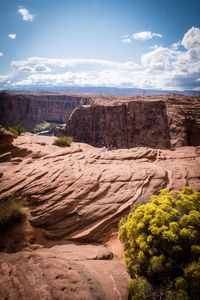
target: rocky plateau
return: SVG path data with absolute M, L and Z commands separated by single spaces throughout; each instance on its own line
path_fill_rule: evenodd
M 2 234 L 0 240 L 0 299 L 84 299 L 128 299 L 127 288 L 129 275 L 123 262 L 123 248 L 117 237 L 117 228 L 119 220 L 130 211 L 133 203 L 146 203 L 152 194 L 158 194 L 162 188 L 175 189 L 188 185 L 200 191 L 199 105 L 199 98 L 188 100 L 182 96 L 145 99 L 126 99 L 108 98 L 103 96 L 89 104 L 83 103 L 73 111 L 67 123 L 65 132 L 72 133 L 76 140 L 69 148 L 60 148 L 52 144 L 55 137 L 39 136 L 27 132 L 16 139 L 4 129 L 0 127 L 0 202 L 11 196 L 26 199 L 26 218 L 23 223 Z M 112 150 L 107 149 L 112 144 Z

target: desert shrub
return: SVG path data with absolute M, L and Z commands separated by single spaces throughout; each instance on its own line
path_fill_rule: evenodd
M 17 124 L 11 127 L 9 127 L 9 131 L 14 134 L 15 138 L 16 137 L 20 135 L 24 132 L 25 132 L 24 128 L 21 126 L 23 125 Z
M 136 207 L 128 216 L 121 220 L 119 227 L 119 238 L 124 243 L 125 249 L 125 261 L 132 277 L 139 276 L 143 276 L 157 293 L 160 299 L 199 299 L 200 291 L 200 196 L 200 192 L 194 192 L 191 188 L 187 187 L 177 191 L 162 190 L 159 196 L 153 195 L 148 203 Z M 162 292 L 164 288 L 164 296 L 161 296 Z
M 21 220 L 22 220 L 25 215 L 23 209 L 23 208 L 25 204 L 25 200 L 17 200 L 16 201 L 15 196 L 11 197 L 7 198 L 9 199 L 1 200 L 0 203 L 0 232 L 2 232 L 15 223 Z
M 128 287 L 128 291 L 130 296 L 132 300 L 150 300 L 154 293 L 154 292 L 152 289 L 151 285 L 145 278 L 141 277 L 133 279 L 132 278 L 129 282 Z
M 59 146 L 62 147 L 69 147 L 73 141 L 73 137 L 67 136 L 62 136 L 64 137 L 59 137 L 54 140 L 53 145 Z

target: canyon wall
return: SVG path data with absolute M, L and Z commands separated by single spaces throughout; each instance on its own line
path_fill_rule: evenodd
M 75 109 L 67 123 L 64 134 L 73 136 L 77 142 L 85 142 L 98 147 L 106 146 L 108 148 L 130 148 L 140 146 L 144 146 L 163 149 L 175 148 L 189 145 L 194 146 L 200 145 L 200 97 L 195 97 L 189 98 L 181 95 L 169 96 L 140 97 L 107 99 L 107 102 L 94 99 L 94 103 L 90 105 L 84 105 Z
M 14 125 L 18 123 L 22 124 L 27 130 L 31 130 L 35 125 L 44 121 L 50 121 L 66 123 L 66 121 L 69 117 L 72 111 L 78 106 L 82 104 L 87 104 L 91 102 L 91 98 L 86 96 L 73 95 L 55 94 L 22 94 L 14 93 L 14 94 L 2 92 L 0 94 L 0 124 L 4 126 L 10 126 Z
M 26 129 L 32 131 L 36 124 L 46 121 L 50 121 L 67 123 L 65 130 L 59 129 L 55 131 L 55 135 L 72 135 L 76 141 L 85 142 L 98 147 L 105 146 L 109 148 L 129 148 L 139 146 L 146 146 L 154 148 L 175 148 L 188 145 L 195 146 L 200 145 L 200 97 L 195 97 L 179 95 L 166 95 L 143 97 L 136 97 L 97 95 L 82 95 L 30 93 L 10 93 L 0 92 L 0 124 L 7 127 L 19 123 L 23 125 Z
M 74 136 L 76 141 L 85 142 L 95 146 L 103 146 L 115 148 L 131 148 L 139 146 L 145 146 L 161 148 L 170 148 L 170 136 L 165 103 L 162 101 L 136 101 L 128 102 L 121 104 L 114 104 L 110 106 L 94 104 L 90 106 L 83 106 L 77 109 L 75 109 L 66 127 L 66 134 Z

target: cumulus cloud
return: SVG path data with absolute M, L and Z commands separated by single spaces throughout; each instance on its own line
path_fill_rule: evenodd
M 139 32 L 129 35 L 127 35 L 123 36 L 122 42 L 125 43 L 130 43 L 134 40 L 138 40 L 143 41 L 151 39 L 155 37 L 157 37 L 162 38 L 162 34 L 158 33 L 154 33 L 149 31 L 141 31 L 143 32 Z
M 200 28 L 198 28 L 192 27 L 191 29 L 186 32 L 182 40 L 182 44 L 186 49 L 199 48 L 200 48 Z
M 193 27 L 186 32 L 181 41 L 176 41 L 171 45 L 167 47 L 160 45 L 156 45 L 141 56 L 141 63 L 137 64 L 132 61 L 120 62 L 107 60 L 91 59 L 67 59 L 36 57 L 30 57 L 24 60 L 13 61 L 11 64 L 12 70 L 12 75 L 0 77 L 1 86 L 45 85 L 82 86 L 104 86 L 127 87 L 161 89 L 174 90 L 172 89 L 182 90 L 187 89 L 200 90 L 200 45 L 198 36 L 200 29 Z M 124 38 L 128 38 L 126 35 Z
M 154 48 L 153 51 L 147 53 L 143 55 L 142 54 L 141 61 L 143 66 L 150 69 L 151 70 L 170 70 L 172 67 L 173 61 L 176 60 L 177 52 L 171 49 L 157 46 L 157 47 Z
M 16 34 L 14 33 L 10 33 L 12 34 L 8 34 L 8 37 L 11 39 L 16 39 Z
M 18 8 L 19 15 L 20 14 L 22 17 L 23 21 L 32 22 L 34 18 L 34 17 L 29 11 L 29 10 L 21 6 Z

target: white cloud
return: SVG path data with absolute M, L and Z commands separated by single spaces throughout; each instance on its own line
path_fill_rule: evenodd
M 4 56 L 3 55 L 3 52 L 0 52 L 0 57 Z
M 72 85 L 79 86 L 111 86 L 161 89 L 173 89 L 182 90 L 187 89 L 200 90 L 200 45 L 197 38 L 200 29 L 193 27 L 186 32 L 182 40 L 174 43 L 167 47 L 160 45 L 156 45 L 141 56 L 141 63 L 137 64 L 132 61 L 120 62 L 107 60 L 91 59 L 67 59 L 36 57 L 30 57 L 24 60 L 13 61 L 11 64 L 12 70 L 12 75 L 0 77 L 1 86 L 19 86 L 36 84 L 37 85 L 61 85 L 68 86 Z M 124 39 L 128 38 L 126 35 Z
M 187 49 L 195 48 L 199 48 L 200 46 L 200 28 L 198 28 L 192 27 L 191 29 L 186 32 L 182 40 L 182 45 Z
M 169 70 L 172 68 L 172 64 L 173 62 L 176 58 L 177 52 L 171 49 L 157 46 L 152 51 L 142 55 L 141 60 L 143 66 L 151 70 Z
M 49 58 L 35 57 L 31 57 L 26 60 L 15 61 L 11 62 L 11 66 L 16 70 L 22 67 L 28 66 L 33 67 L 39 64 L 40 65 L 58 68 L 85 68 L 90 69 L 94 68 L 103 69 L 107 68 L 112 69 L 133 69 L 138 68 L 138 65 L 132 61 L 129 61 L 124 63 L 106 60 L 90 59 L 65 59 Z
M 27 21 L 32 22 L 34 18 L 34 16 L 30 13 L 28 9 L 25 8 L 20 6 L 18 9 L 19 14 L 22 16 L 23 21 Z
M 155 33 L 148 31 L 142 31 L 144 32 L 139 32 L 129 35 L 127 35 L 123 36 L 122 42 L 125 43 L 130 43 L 134 40 L 138 40 L 143 41 L 151 39 L 155 37 L 163 38 L 161 37 L 163 36 L 159 33 Z
M 157 37 L 162 38 L 162 35 L 158 33 L 154 33 L 149 31 L 142 31 L 144 32 L 140 32 L 132 34 L 132 39 L 140 40 L 142 41 L 146 40 L 151 39 L 154 37 Z
M 14 33 L 10 33 L 12 34 L 8 34 L 8 37 L 11 39 L 16 39 L 16 34 Z
M 129 38 L 123 38 L 122 41 L 124 43 L 131 43 L 133 41 Z

